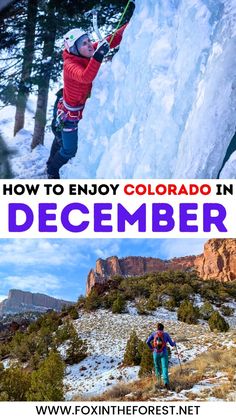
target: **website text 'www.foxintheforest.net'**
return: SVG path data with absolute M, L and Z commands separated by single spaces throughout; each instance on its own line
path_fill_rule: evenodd
M 37 415 L 68 415 L 93 416 L 91 415 L 98 416 L 102 415 L 105 416 L 112 415 L 129 416 L 138 415 L 142 416 L 149 415 L 161 416 L 174 415 L 172 416 L 178 415 L 189 416 L 198 415 L 200 407 L 199 405 L 131 405 L 127 405 L 123 406 L 115 405 L 104 406 L 100 405 L 93 406 L 81 405 L 43 405 L 39 406 L 35 406 Z

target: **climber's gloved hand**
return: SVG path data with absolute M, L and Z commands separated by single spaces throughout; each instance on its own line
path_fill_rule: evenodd
M 107 40 L 106 39 L 102 41 L 98 44 L 98 46 L 93 55 L 93 58 L 97 61 L 101 63 L 104 57 L 108 52 L 110 48 L 110 46 Z

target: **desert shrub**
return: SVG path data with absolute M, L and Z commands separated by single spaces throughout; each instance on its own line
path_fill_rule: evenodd
M 147 305 L 147 300 L 143 298 L 141 298 L 137 300 L 135 304 L 136 310 L 137 308 L 137 313 L 140 315 L 146 315 L 148 314 Z
M 0 360 L 7 356 L 10 352 L 10 345 L 7 343 L 1 343 L 0 346 Z
M 55 333 L 54 339 L 57 347 L 58 346 L 62 344 L 62 343 L 66 341 L 70 338 L 71 328 L 71 323 L 67 318 L 63 325 L 59 328 L 58 329 Z
M 105 401 L 116 400 L 121 400 L 121 401 L 125 400 L 125 396 L 131 393 L 132 391 L 132 384 L 128 383 L 117 383 L 117 384 L 113 386 L 108 390 L 103 393 L 103 394 L 96 397 L 96 396 L 91 399 L 93 401 L 99 401 L 103 400 Z
M 163 303 L 163 305 L 167 310 L 171 311 L 175 311 L 177 304 L 174 298 L 173 297 L 169 299 Z
M 33 371 L 38 369 L 41 361 L 41 357 L 37 351 L 36 353 L 32 355 L 30 359 L 29 358 L 28 367 Z
M 13 357 L 17 359 L 21 362 L 26 362 L 28 361 L 35 350 L 36 349 L 36 345 L 35 341 L 31 337 L 32 335 L 29 336 L 19 331 L 17 331 L 13 337 L 11 343 L 10 342 L 11 353 Z
M 156 310 L 157 308 L 161 306 L 161 299 L 159 294 L 153 292 L 148 299 L 147 302 L 146 306 L 147 310 L 152 311 Z
M 121 292 L 116 289 L 112 289 L 102 297 L 102 304 L 104 308 L 108 309 L 112 308 L 112 306 L 115 300 L 117 300 L 118 296 L 122 295 L 121 294 Z
M 184 300 L 180 305 L 177 312 L 178 320 L 185 322 L 189 324 L 197 324 L 199 316 L 199 309 L 193 305 L 194 304 L 190 301 Z
M 205 302 L 200 308 L 200 315 L 204 320 L 208 320 L 213 312 L 214 312 L 214 309 L 211 303 L 209 302 Z
M 76 305 L 76 306 L 78 309 L 83 308 L 86 300 L 86 297 L 84 295 L 80 295 L 78 298 Z
M 210 317 L 208 321 L 209 326 L 211 331 L 227 332 L 229 329 L 229 325 L 226 321 L 220 314 L 218 311 L 214 311 Z
M 118 313 L 122 313 L 124 311 L 126 304 L 125 298 L 120 294 L 118 294 L 116 299 L 114 301 L 112 305 L 112 313 L 116 314 Z
M 93 289 L 86 298 L 85 300 L 84 307 L 86 311 L 93 311 L 99 308 L 100 307 L 102 302 L 101 297 L 98 293 L 96 289 Z
M 234 309 L 228 306 L 222 306 L 221 308 L 221 312 L 223 316 L 233 316 L 234 312 Z
M 79 315 L 78 316 L 78 312 L 75 306 L 71 306 L 68 310 L 68 313 L 71 319 L 75 320 L 78 319 Z
M 191 285 L 187 284 L 183 284 L 178 287 L 179 291 L 179 297 L 180 297 L 178 302 L 181 302 L 179 301 L 183 300 L 190 298 L 194 293 L 194 290 Z

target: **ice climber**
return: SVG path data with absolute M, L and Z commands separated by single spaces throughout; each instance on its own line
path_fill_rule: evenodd
M 63 76 L 64 82 L 63 97 L 58 98 L 52 126 L 55 137 L 51 147 L 50 156 L 47 162 L 47 174 L 49 179 L 59 179 L 59 169 L 70 159 L 76 155 L 78 139 L 78 123 L 81 118 L 86 101 L 91 93 L 92 83 L 96 76 L 103 60 L 109 49 L 117 47 L 121 42 L 123 33 L 127 25 L 126 23 L 116 32 L 114 36 L 110 35 L 99 43 L 92 43 L 87 33 L 78 28 L 70 30 L 64 37 L 65 48 L 63 52 Z
M 172 346 L 176 346 L 176 342 L 173 341 L 167 332 L 164 332 L 164 324 L 158 323 L 157 327 L 157 331 L 152 333 L 148 338 L 146 342 L 149 347 L 153 353 L 153 357 L 155 373 L 157 378 L 157 382 L 160 384 L 161 380 L 161 376 L 162 376 L 165 388 L 169 389 L 168 363 L 168 357 L 167 342 Z

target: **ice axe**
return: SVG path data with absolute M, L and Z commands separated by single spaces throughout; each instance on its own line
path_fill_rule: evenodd
M 96 9 L 95 9 L 93 10 L 92 11 L 92 20 L 94 32 L 95 32 L 100 42 L 101 40 L 102 42 L 103 38 L 98 27 L 97 19 L 97 15 L 98 13 Z

